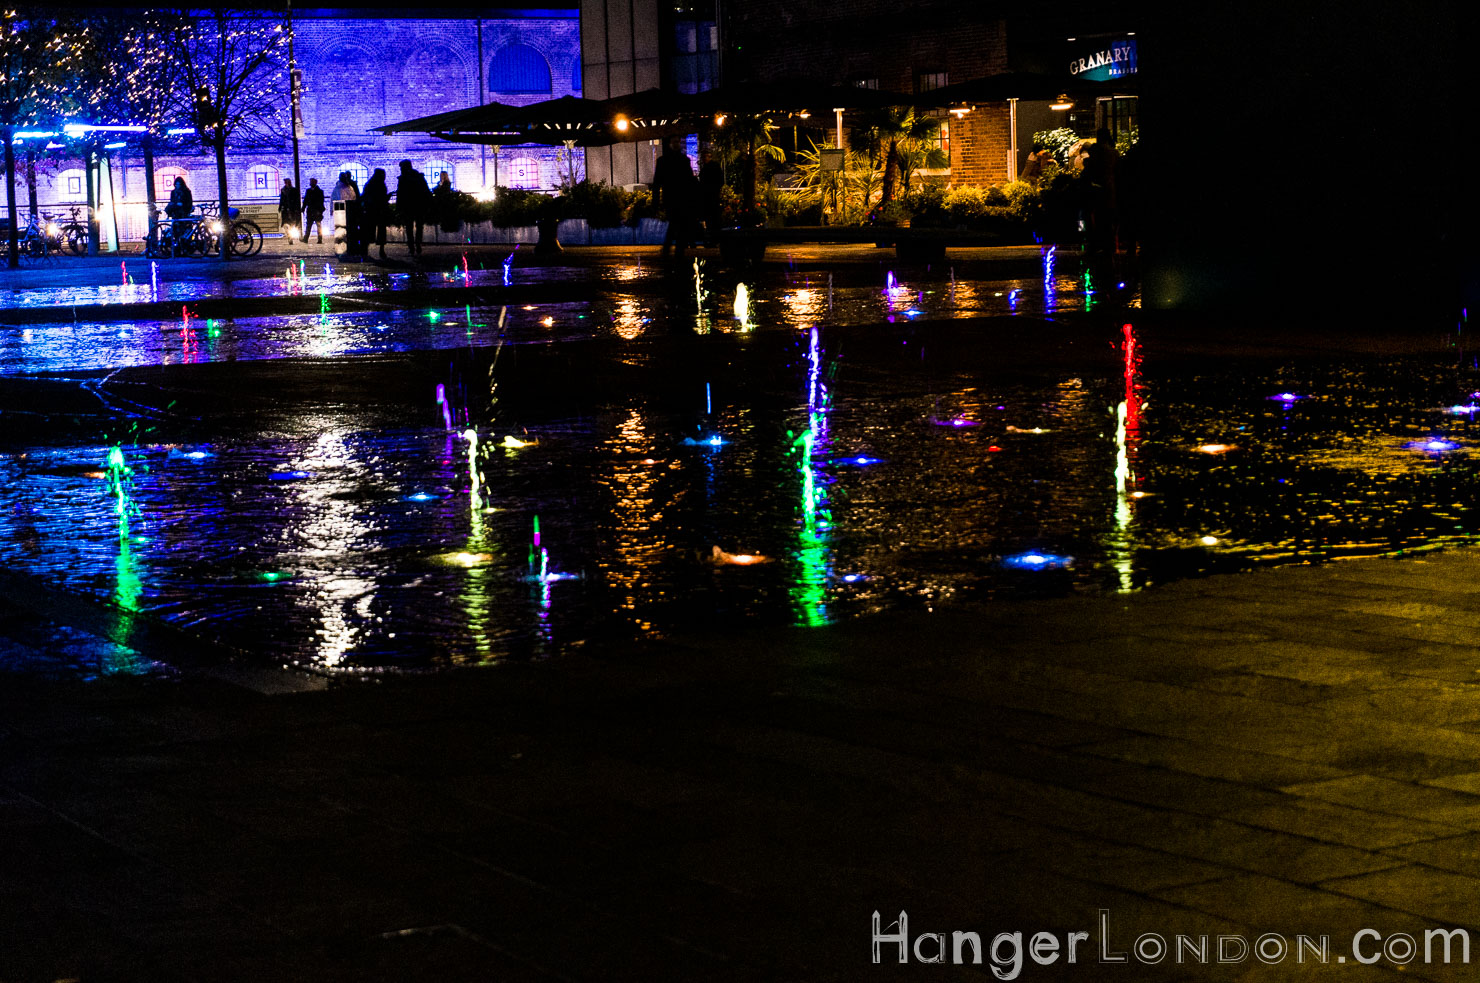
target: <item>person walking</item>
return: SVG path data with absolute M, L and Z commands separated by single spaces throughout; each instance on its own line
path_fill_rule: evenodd
M 387 239 L 387 227 L 390 221 L 390 203 L 385 170 L 377 167 L 361 192 L 361 198 L 365 231 L 365 250 L 367 254 L 371 240 L 377 245 L 380 259 L 386 259 L 385 246 Z
M 692 229 L 698 189 L 698 184 L 688 157 L 683 150 L 679 138 L 669 138 L 664 152 L 655 164 L 653 187 L 658 203 L 667 215 L 668 226 L 661 249 L 661 256 L 668 257 L 670 245 L 675 246 L 676 258 L 682 259 L 688 244 L 693 241 Z
M 413 255 L 421 254 L 425 219 L 431 203 L 431 193 L 424 176 L 413 168 L 409 160 L 402 160 L 400 164 L 400 171 L 396 195 L 400 221 L 404 228 L 409 252 Z
M 280 194 L 278 209 L 281 224 L 290 244 L 294 243 L 294 237 L 300 234 L 301 208 L 298 191 L 293 185 L 291 180 L 285 179 Z
M 316 226 L 318 230 L 317 242 L 322 244 L 322 220 L 324 213 L 325 201 L 323 189 L 319 187 L 316 178 L 310 178 L 310 185 L 304 194 L 302 206 L 302 213 L 304 217 L 304 226 L 302 232 L 302 241 L 307 242 L 310 229 Z

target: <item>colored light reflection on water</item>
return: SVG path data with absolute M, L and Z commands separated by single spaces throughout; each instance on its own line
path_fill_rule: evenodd
M 606 308 L 511 304 L 510 343 L 532 338 L 512 386 L 500 389 L 500 417 L 464 420 L 461 383 L 454 431 L 432 404 L 436 379 L 468 379 L 465 332 L 428 332 L 425 303 L 403 315 L 335 313 L 332 338 L 354 339 L 357 319 L 378 318 L 412 351 L 443 347 L 414 385 L 372 403 L 288 401 L 264 413 L 223 404 L 150 420 L 158 446 L 123 445 L 57 434 L 0 457 L 0 482 L 9 497 L 0 532 L 7 563 L 57 584 L 280 657 L 322 667 L 428 666 L 550 652 L 603 636 L 725 631 L 743 623 L 814 624 L 880 611 L 1069 591 L 1123 590 L 1220 569 L 1427 548 L 1480 533 L 1479 463 L 1464 451 L 1468 424 L 1442 415 L 1473 383 L 1421 358 L 1342 362 L 1338 370 L 1242 362 L 1162 372 L 1128 324 L 1084 329 L 1098 357 L 1083 364 L 1021 359 L 1005 370 L 977 327 L 933 324 L 921 358 L 918 325 L 880 326 L 877 272 L 837 287 L 837 321 L 813 331 L 824 310 L 822 276 L 797 273 L 751 294 L 778 315 L 750 336 L 693 338 L 690 282 L 680 277 L 681 322 L 659 297 L 631 295 L 646 332 L 622 341 Z M 606 345 L 593 374 L 553 368 L 551 340 Z M 287 354 L 315 318 L 262 319 L 264 353 Z M 180 321 L 135 326 L 140 356 L 158 360 L 162 338 L 175 356 Z M 957 304 L 1006 307 L 1010 287 L 958 281 Z M 498 307 L 465 311 L 479 348 L 497 344 Z M 1265 395 L 1319 393 L 1289 415 L 1269 410 Z M 219 357 L 243 357 L 241 323 L 225 322 Z M 125 497 L 97 477 L 117 463 L 132 470 Z M 91 329 L 37 326 L 36 349 Z M 713 547 L 767 562 L 713 563 Z M 601 326 L 575 335 L 580 314 L 595 311 Z M 145 384 L 99 392 L 147 399 Z M 111 372 L 113 349 L 99 348 L 99 366 Z M 531 551 L 531 516 L 546 520 Z M 602 368 L 633 372 L 613 386 Z M 943 435 L 926 424 L 975 432 Z M 537 324 L 554 316 L 552 340 Z

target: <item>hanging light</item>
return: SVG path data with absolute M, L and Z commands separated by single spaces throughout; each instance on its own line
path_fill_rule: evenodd
M 616 119 L 615 122 L 616 129 L 621 132 L 625 132 L 629 127 L 629 120 L 624 116 L 619 115 Z
M 714 118 L 714 122 L 717 127 L 724 125 L 726 118 L 725 114 L 716 114 Z
M 1050 104 L 1050 109 L 1056 111 L 1064 111 L 1074 108 L 1074 101 L 1066 94 L 1060 93 Z

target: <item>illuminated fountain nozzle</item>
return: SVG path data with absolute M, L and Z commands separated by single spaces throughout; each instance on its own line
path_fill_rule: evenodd
M 519 449 L 537 445 L 539 441 L 528 441 L 522 440 L 512 435 L 507 435 L 503 439 L 500 445 L 507 449 Z

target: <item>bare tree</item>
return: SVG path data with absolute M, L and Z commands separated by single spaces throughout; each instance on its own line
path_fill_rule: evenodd
M 89 29 L 94 42 L 89 54 L 87 102 L 99 122 L 142 125 L 145 129 L 136 139 L 144 158 L 149 229 L 152 234 L 157 220 L 154 154 L 159 149 L 167 149 L 173 141 L 167 134 L 168 125 L 181 119 L 180 68 L 173 58 L 173 41 L 184 26 L 178 12 L 148 10 L 90 18 Z
M 215 153 L 222 222 L 230 222 L 225 156 L 228 146 L 280 144 L 287 98 L 281 83 L 286 74 L 283 62 L 289 35 L 282 21 L 270 12 L 215 8 L 205 11 L 172 11 L 169 44 L 181 82 L 180 93 L 189 101 L 180 107 L 194 124 L 198 140 Z M 229 259 L 229 225 L 225 225 L 221 239 L 221 260 Z
M 10 220 L 8 239 L 8 261 L 11 268 L 19 267 L 18 229 L 15 184 L 16 162 L 14 147 L 17 131 L 45 124 L 55 125 L 71 106 L 71 95 L 75 90 L 75 68 L 88 42 L 85 31 L 75 25 L 60 21 L 37 10 L 0 10 L 0 138 L 4 143 L 7 203 Z

